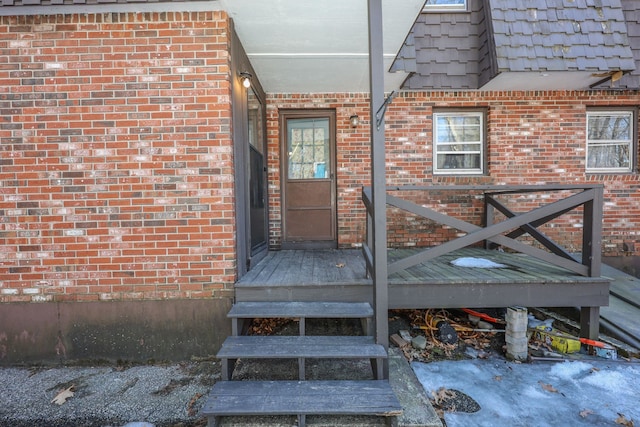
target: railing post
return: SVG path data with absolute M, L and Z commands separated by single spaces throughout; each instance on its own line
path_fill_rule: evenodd
M 589 277 L 599 277 L 601 274 L 601 251 L 603 208 L 603 187 L 599 186 L 591 189 L 593 195 L 592 199 L 584 204 L 583 213 L 583 231 L 582 254 L 582 264 L 587 266 L 589 271 Z
M 483 222 L 482 226 L 486 228 L 487 227 L 493 224 L 494 216 L 495 209 L 493 205 L 487 201 L 488 198 L 492 198 L 493 196 L 485 192 L 483 200 L 484 202 L 484 215 Z M 496 245 L 488 240 L 484 240 L 484 249 L 492 249 L 492 246 Z
M 366 228 L 367 226 L 366 235 L 366 239 L 367 245 L 370 249 L 371 248 L 373 243 L 372 228 L 372 218 L 368 211 L 367 213 L 367 223 Z

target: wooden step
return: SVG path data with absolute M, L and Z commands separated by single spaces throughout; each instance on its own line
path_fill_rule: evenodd
M 231 336 L 226 339 L 217 355 L 218 358 L 297 358 L 301 357 L 308 358 L 386 358 L 387 354 L 383 346 L 375 343 L 373 337 L 367 336 Z
M 322 319 L 345 318 L 351 318 L 362 319 L 366 334 L 370 330 L 373 310 L 370 304 L 365 302 L 354 302 L 350 303 L 338 302 L 239 302 L 233 305 L 227 316 L 232 319 L 232 335 L 241 335 L 243 320 L 248 319 L 273 318 L 290 318 L 299 320 L 300 335 L 305 335 L 305 319 L 310 318 Z
M 354 303 L 330 302 L 237 302 L 231 309 L 227 316 L 231 318 L 296 318 L 300 317 L 309 318 L 369 318 L 373 316 L 373 310 L 370 304 L 362 302 Z
M 396 417 L 402 413 L 402 408 L 388 381 L 370 380 L 372 381 L 222 381 L 215 384 L 202 410 L 202 414 L 208 417 L 210 426 L 219 426 L 221 417 L 227 416 L 298 415 L 299 427 L 304 427 L 306 415 L 373 415 L 386 417 L 391 426 L 397 422 Z
M 287 359 L 298 358 L 298 376 L 300 380 L 305 380 L 305 358 L 341 359 L 354 358 L 371 359 L 372 368 L 376 378 L 381 378 L 382 360 L 387 358 L 387 353 L 384 346 L 376 344 L 373 337 L 367 336 L 231 336 L 226 339 L 217 355 L 222 363 L 222 374 L 224 380 L 230 380 L 235 366 L 235 360 L 240 359 L 256 359 L 273 358 Z

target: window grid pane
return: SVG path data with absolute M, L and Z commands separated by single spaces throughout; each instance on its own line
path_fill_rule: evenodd
M 436 125 L 434 133 L 434 150 L 435 158 L 434 173 L 463 174 L 474 174 L 483 173 L 482 157 L 483 153 L 483 113 L 434 113 L 434 121 Z
M 327 178 L 330 165 L 329 162 L 329 137 L 328 120 L 324 119 L 298 119 L 289 121 L 288 126 L 289 139 L 288 140 L 288 179 L 322 179 Z
M 467 0 L 427 0 L 424 6 L 424 10 L 428 12 L 435 11 L 443 11 L 452 10 L 457 11 L 461 10 L 463 11 L 467 9 Z
M 587 113 L 587 170 L 594 172 L 630 172 L 632 168 L 632 154 L 633 120 L 634 114 L 630 111 Z

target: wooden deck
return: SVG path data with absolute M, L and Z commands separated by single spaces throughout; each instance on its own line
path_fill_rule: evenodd
M 609 280 L 602 277 L 587 277 L 526 255 L 473 248 L 464 248 L 432 259 L 428 261 L 389 275 L 389 308 L 457 308 L 504 307 L 512 305 L 550 307 L 595 307 L 608 305 L 609 291 Z M 366 277 L 365 262 L 360 250 L 322 250 L 276 251 L 272 252 L 236 284 L 236 301 L 372 301 L 372 280 Z M 506 268 L 494 268 L 456 267 L 450 262 L 460 257 L 476 257 L 503 264 Z M 410 249 L 388 251 L 389 263 L 410 256 L 414 251 Z

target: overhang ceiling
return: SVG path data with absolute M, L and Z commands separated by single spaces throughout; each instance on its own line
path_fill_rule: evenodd
M 342 92 L 369 92 L 368 27 L 367 0 L 221 0 L 222 6 L 234 21 L 236 31 L 264 89 L 269 93 L 319 93 Z M 383 16 L 383 47 L 385 70 L 385 91 L 397 90 L 408 75 L 403 72 L 389 73 L 389 69 L 426 0 L 382 0 Z

